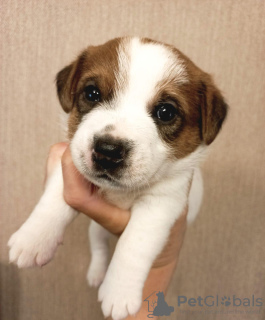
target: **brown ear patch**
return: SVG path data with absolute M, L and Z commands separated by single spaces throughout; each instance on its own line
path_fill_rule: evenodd
M 205 143 L 207 145 L 211 144 L 216 137 L 219 132 L 226 117 L 228 109 L 228 106 L 225 101 L 220 92 L 214 85 L 211 79 L 202 81 L 200 87 L 199 91 L 200 97 L 201 119 L 201 133 L 202 139 Z
M 71 109 L 71 103 L 70 99 L 69 94 L 66 89 L 66 85 L 68 81 L 71 71 L 73 67 L 73 64 L 72 64 L 68 66 L 67 66 L 60 71 L 57 75 L 56 77 L 57 93 L 59 100 L 65 112 L 69 112 Z
M 56 78 L 57 92 L 59 100 L 64 111 L 68 113 L 72 110 L 74 103 L 75 93 L 77 85 L 83 71 L 83 67 L 85 60 L 85 53 L 82 53 L 74 62 L 64 68 L 57 74 Z

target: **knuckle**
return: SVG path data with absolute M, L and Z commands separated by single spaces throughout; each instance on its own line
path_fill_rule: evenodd
M 52 145 L 49 150 L 49 156 L 53 157 L 55 156 L 62 155 L 62 154 L 66 148 L 67 144 L 66 146 L 66 143 L 61 142 L 63 143 L 57 143 Z
M 59 148 L 57 144 L 55 144 L 51 146 L 49 150 L 49 156 L 52 157 L 53 157 L 58 154 Z
M 71 157 L 68 152 L 64 152 L 62 155 L 61 160 L 62 163 L 68 164 L 71 159 Z
M 65 202 L 70 206 L 74 208 L 78 208 L 80 205 L 80 201 L 79 197 L 75 194 L 71 193 L 73 192 L 64 191 L 64 194 L 63 194 Z

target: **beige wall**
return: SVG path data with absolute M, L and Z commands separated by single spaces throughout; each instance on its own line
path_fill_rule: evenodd
M 264 62 L 265 50 L 264 33 L 265 29 L 264 0 L 170 0 L 106 0 L 100 1 L 54 0 L 1 0 L 1 76 L 0 93 L 1 185 L 1 224 L 0 299 L 2 320 L 37 320 L 103 319 L 96 297 L 96 291 L 88 288 L 84 279 L 89 260 L 87 237 L 88 218 L 84 217 L 77 219 L 67 232 L 64 246 L 60 248 L 53 262 L 41 269 L 19 270 L 8 263 L 6 243 L 9 237 L 27 217 L 42 192 L 43 171 L 47 151 L 50 145 L 62 139 L 58 124 L 59 105 L 55 93 L 54 78 L 57 71 L 73 59 L 80 50 L 89 44 L 98 44 L 117 36 L 126 35 L 146 36 L 173 44 L 189 56 L 201 67 L 214 75 L 216 82 L 223 91 L 230 105 L 229 117 L 204 166 L 205 186 L 205 197 L 200 216 L 187 233 L 179 264 L 166 300 L 177 309 L 177 296 L 236 295 L 240 297 L 262 297 L 265 305 L 265 149 L 264 144 L 265 98 L 264 87 L 265 71 Z M 230 310 L 230 314 L 193 315 L 176 311 L 169 319 L 251 319 L 260 320 L 265 318 L 264 307 L 251 309 L 261 313 L 249 315 L 232 313 L 235 308 L 219 308 L 214 310 Z M 200 310 L 204 312 L 210 309 L 187 307 L 186 311 Z M 244 312 L 249 309 L 241 307 L 236 310 Z

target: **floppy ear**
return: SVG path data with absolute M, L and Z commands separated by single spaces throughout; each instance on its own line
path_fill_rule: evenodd
M 201 131 L 202 139 L 205 143 L 207 145 L 211 144 L 219 132 L 226 117 L 228 109 L 228 106 L 225 101 L 219 90 L 215 86 L 211 78 L 207 76 L 208 77 L 201 81 L 200 96 L 201 120 Z
M 73 79 L 72 71 L 74 66 L 74 62 L 64 68 L 57 74 L 56 78 L 57 94 L 61 105 L 65 112 L 69 113 L 71 110 L 73 106 L 73 94 L 71 94 L 72 82 L 72 77 Z

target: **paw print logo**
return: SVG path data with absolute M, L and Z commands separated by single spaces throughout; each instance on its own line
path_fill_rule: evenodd
M 228 297 L 224 296 L 223 298 L 222 296 L 221 303 L 222 305 L 229 306 L 231 304 L 230 297 Z

